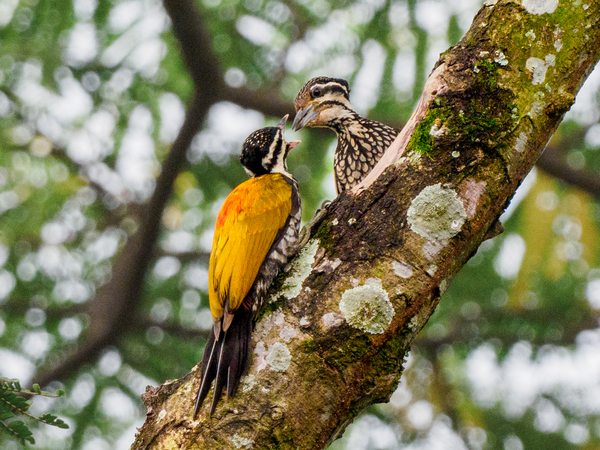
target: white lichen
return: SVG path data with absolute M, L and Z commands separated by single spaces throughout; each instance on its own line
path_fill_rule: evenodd
M 547 70 L 547 67 L 544 60 L 534 57 L 529 57 L 526 62 L 526 69 L 532 73 L 532 85 L 538 85 L 544 82 Z
M 440 294 L 442 294 L 447 290 L 448 284 L 447 279 L 446 281 L 445 279 L 441 281 L 439 286 Z
M 299 324 L 299 325 L 304 327 L 310 325 L 310 320 L 309 322 L 308 316 L 304 316 L 300 319 Z
M 348 224 L 353 225 L 355 222 L 356 224 L 356 220 L 355 218 L 351 218 L 348 220 Z
M 334 218 L 332 222 L 331 222 L 333 226 L 339 225 L 337 224 L 339 223 L 337 218 Z
M 323 315 L 322 320 L 323 324 L 327 329 L 338 326 L 339 325 L 343 322 L 343 318 L 340 314 L 332 312 Z
M 557 39 L 553 44 L 557 52 L 559 52 L 562 48 L 563 47 L 563 43 L 561 39 Z
M 266 357 L 267 353 L 266 347 L 263 341 L 259 341 L 256 345 L 253 353 L 257 355 L 255 359 L 254 365 L 256 374 L 267 367 Z
M 267 336 L 267 335 L 274 326 L 281 327 L 285 321 L 284 313 L 280 310 L 278 310 L 266 316 L 264 319 L 260 321 L 256 327 L 256 332 L 255 336 L 259 339 L 262 339 Z
M 453 189 L 443 188 L 440 182 L 438 184 L 424 188 L 414 200 L 412 201 L 407 213 L 407 219 L 412 231 L 431 241 L 437 241 L 451 238 L 459 233 L 466 219 L 466 212 L 463 204 Z
M 296 330 L 290 327 L 284 326 L 281 330 L 279 334 L 279 336 L 284 342 L 288 342 L 292 339 L 298 335 L 296 334 L 298 334 Z
M 329 260 L 329 259 L 324 257 L 319 265 L 314 268 L 315 273 L 316 272 L 321 272 L 330 273 L 334 271 L 341 263 L 341 259 L 337 258 L 333 260 Z
M 502 66 L 504 66 L 508 65 L 508 61 L 505 55 L 501 51 L 497 50 L 495 52 L 494 62 Z
M 526 34 L 525 32 L 525 36 L 531 40 L 531 41 L 535 40 L 536 36 L 534 31 L 533 30 L 529 30 Z
M 253 439 L 247 438 L 239 435 L 236 432 L 231 439 L 231 441 L 233 445 L 236 449 L 251 449 L 254 443 Z
M 422 253 L 425 258 L 430 261 L 434 259 L 439 253 L 447 243 L 447 241 L 428 241 L 423 245 L 422 249 Z
M 528 13 L 533 14 L 539 15 L 547 13 L 551 14 L 557 9 L 558 5 L 558 0 L 522 0 L 522 5 Z
M 546 55 L 544 60 L 546 67 L 551 67 L 555 66 L 556 60 L 556 56 L 552 54 L 547 54 L 549 55 Z
M 477 182 L 474 178 L 468 178 L 465 183 L 466 189 L 463 193 L 463 203 L 465 207 L 467 218 L 471 219 L 475 216 L 479 202 L 480 197 L 485 193 L 487 185 L 488 184 L 484 181 Z
M 339 305 L 340 310 L 344 318 L 348 324 L 363 331 L 373 334 L 381 334 L 387 329 L 391 322 L 395 312 L 393 306 L 389 300 L 388 293 L 384 290 L 380 279 L 373 278 L 366 281 L 364 285 L 346 290 L 342 295 Z
M 456 158 L 460 156 L 460 152 L 458 151 L 453 151 L 452 153 L 452 157 Z
M 282 372 L 286 371 L 290 364 L 292 357 L 290 352 L 287 346 L 280 342 L 276 342 L 271 346 L 267 355 L 266 356 L 266 362 L 268 363 L 272 371 Z
M 163 409 L 159 412 L 158 419 L 160 420 L 164 419 L 166 417 L 167 413 L 165 409 Z
M 408 278 L 412 276 L 413 275 L 413 271 L 411 267 L 407 264 L 403 262 L 399 261 L 393 261 L 391 265 L 393 270 L 396 275 L 402 278 Z
M 538 117 L 543 110 L 544 106 L 544 103 L 540 101 L 536 101 L 532 103 L 531 108 L 527 115 L 534 119 Z
M 487 0 L 484 2 L 484 6 L 492 6 L 496 4 L 498 0 Z
M 419 319 L 417 315 L 414 315 L 409 322 L 408 327 L 409 329 L 413 330 L 417 330 L 419 325 Z
M 520 153 L 522 153 L 525 149 L 525 148 L 528 138 L 525 132 L 521 132 L 517 138 L 516 141 L 515 146 L 515 150 Z
M 251 390 L 257 384 L 256 377 L 252 374 L 251 374 L 242 379 L 244 380 L 242 386 L 242 392 L 247 392 Z
M 436 265 L 432 264 L 427 270 L 426 272 L 431 276 L 434 276 L 438 269 L 438 267 Z
M 431 126 L 429 133 L 432 137 L 437 138 L 443 135 L 448 131 L 448 127 L 444 125 L 440 126 L 442 121 L 438 120 Z
M 316 239 L 312 239 L 300 252 L 291 264 L 288 270 L 290 274 L 285 280 L 282 287 L 283 295 L 288 299 L 294 299 L 299 295 L 302 289 L 302 285 L 311 272 L 312 266 L 314 262 L 316 253 L 319 247 L 319 241 Z

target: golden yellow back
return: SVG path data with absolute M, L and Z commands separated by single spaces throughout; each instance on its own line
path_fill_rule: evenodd
M 238 309 L 252 286 L 260 268 L 279 230 L 284 227 L 291 210 L 292 187 L 281 174 L 275 173 L 250 179 L 237 186 L 228 196 L 218 214 L 209 266 L 209 301 L 213 318 L 217 319 L 223 317 L 225 301 L 229 299 L 229 310 L 234 311 Z

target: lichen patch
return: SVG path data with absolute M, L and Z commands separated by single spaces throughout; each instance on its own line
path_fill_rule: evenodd
M 320 264 L 313 269 L 317 272 L 331 273 L 332 272 L 341 264 L 341 260 L 338 258 L 333 259 L 335 260 L 329 260 L 329 259 L 325 257 Z
M 242 386 L 242 392 L 247 392 L 251 390 L 257 384 L 256 377 L 252 374 L 245 376 Z
M 266 358 L 267 352 L 264 342 L 259 341 L 256 345 L 253 353 L 257 355 L 255 359 L 254 365 L 256 373 L 257 373 L 266 368 L 267 366 Z
M 412 231 L 431 241 L 437 241 L 451 238 L 458 234 L 461 230 L 467 216 L 464 206 L 453 189 L 447 189 L 442 187 L 441 183 L 424 188 L 412 202 L 408 210 L 407 219 Z
M 344 318 L 339 314 L 337 313 L 331 312 L 323 315 L 322 320 L 323 324 L 327 329 L 338 326 L 339 325 L 343 322 Z
M 266 362 L 268 363 L 272 371 L 282 372 L 286 371 L 290 364 L 292 357 L 290 352 L 288 348 L 285 344 L 280 342 L 275 342 L 270 348 L 266 357 Z
M 283 295 L 288 299 L 294 299 L 299 295 L 302 289 L 302 285 L 311 272 L 312 265 L 315 259 L 315 255 L 319 247 L 319 241 L 316 239 L 312 239 L 300 252 L 291 264 L 288 270 L 290 274 L 283 283 Z
M 521 132 L 517 138 L 516 141 L 515 146 L 515 150 L 520 153 L 522 153 L 525 149 L 526 144 L 528 139 L 527 135 L 525 132 Z
M 428 241 L 423 244 L 422 251 L 423 256 L 428 260 L 431 261 L 436 257 L 447 243 L 447 241 Z
M 563 43 L 561 39 L 557 39 L 553 44 L 557 52 L 559 52 L 562 48 L 563 47 Z
M 532 103 L 530 110 L 527 114 L 529 116 L 534 119 L 538 117 L 543 110 L 545 104 L 541 101 L 536 101 Z
M 286 326 L 281 329 L 279 336 L 284 342 L 288 342 L 292 339 L 298 335 L 297 331 L 293 328 Z
M 349 325 L 371 334 L 381 334 L 387 329 L 391 322 L 395 312 L 389 298 L 388 294 L 382 287 L 381 279 L 374 278 L 366 281 L 364 285 L 346 290 L 342 295 L 339 305 L 340 310 L 344 318 Z
M 410 277 L 413 275 L 413 271 L 411 267 L 407 264 L 401 261 L 393 261 L 391 265 L 393 270 L 396 275 L 400 277 L 405 279 Z
M 310 325 L 310 322 L 308 316 L 304 316 L 300 319 L 299 324 L 299 325 L 304 327 Z
M 278 310 L 266 316 L 264 319 L 260 321 L 256 327 L 256 331 L 255 335 L 258 339 L 262 339 L 267 336 L 267 335 L 274 326 L 281 327 L 285 321 L 285 318 L 283 312 Z
M 235 433 L 231 439 L 231 441 L 233 445 L 236 449 L 251 449 L 253 446 L 254 441 L 252 439 L 241 436 L 239 434 Z
M 470 219 L 474 217 L 476 213 L 480 197 L 486 192 L 487 183 L 484 181 L 477 182 L 474 178 L 470 178 L 466 180 L 465 187 L 465 191 L 461 193 L 463 200 L 463 204 L 465 204 L 465 210 L 468 218 Z
M 498 50 L 497 49 L 494 53 L 494 62 L 502 66 L 504 66 L 508 65 L 508 60 L 504 54 L 504 53 Z
M 440 294 L 442 294 L 447 290 L 448 284 L 447 279 L 446 281 L 445 279 L 441 281 L 439 286 Z
M 547 70 L 547 67 L 544 60 L 534 57 L 529 57 L 526 62 L 526 69 L 532 73 L 532 85 L 539 85 L 544 82 Z
M 532 14 L 539 15 L 547 13 L 551 14 L 557 9 L 558 5 L 558 0 L 522 0 L 522 5 L 528 13 Z

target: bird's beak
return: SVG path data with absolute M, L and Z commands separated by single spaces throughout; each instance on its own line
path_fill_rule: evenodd
M 300 140 L 296 140 L 288 143 L 289 148 L 290 150 L 297 146 L 297 145 L 301 143 L 301 141 Z
M 285 129 L 285 128 L 289 114 L 287 114 L 278 122 L 277 127 L 280 128 L 283 132 Z
M 317 117 L 319 113 L 313 110 L 313 104 L 308 106 L 297 111 L 297 112 L 292 125 L 292 130 L 297 131 L 302 128 L 313 120 Z

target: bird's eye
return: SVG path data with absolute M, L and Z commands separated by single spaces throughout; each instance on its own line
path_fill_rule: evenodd
M 311 91 L 311 94 L 312 98 L 316 98 L 321 96 L 322 95 L 322 91 L 320 87 L 316 86 L 318 87 L 314 87 Z

